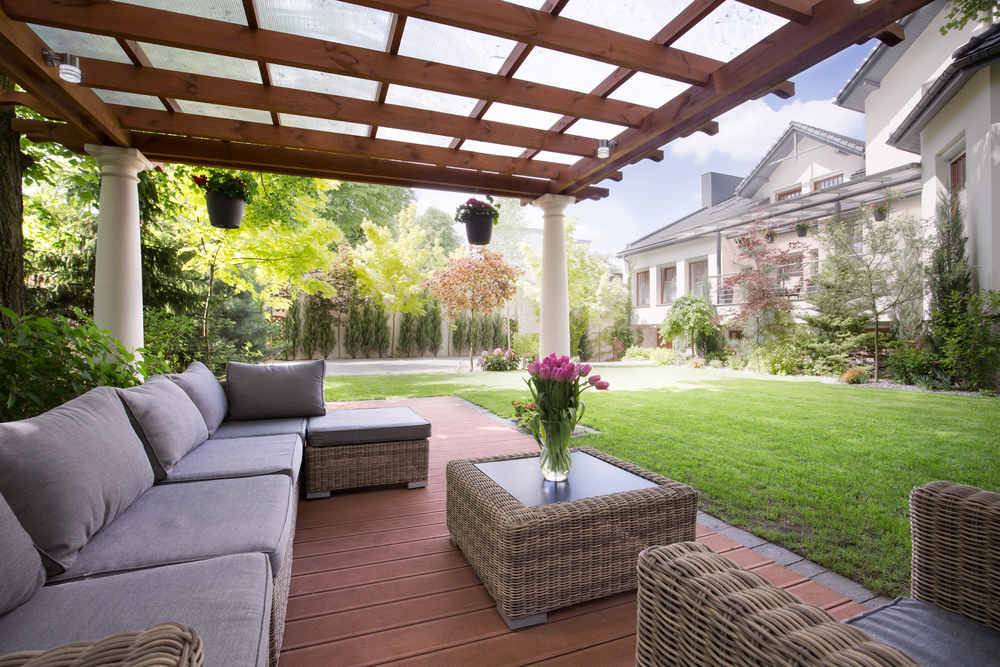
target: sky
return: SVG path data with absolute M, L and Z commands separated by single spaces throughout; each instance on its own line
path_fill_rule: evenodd
M 760 100 L 748 102 L 717 118 L 721 130 L 713 138 L 700 133 L 663 146 L 665 158 L 660 164 L 647 160 L 623 168 L 624 179 L 620 182 L 606 181 L 596 185 L 610 189 L 610 195 L 602 200 L 580 202 L 569 207 L 566 214 L 577 218 L 577 238 L 590 240 L 592 248 L 613 255 L 630 243 L 701 207 L 701 174 L 714 171 L 742 177 L 746 176 L 794 120 L 864 141 L 864 114 L 834 106 L 834 98 L 872 48 L 872 43 L 849 48 L 793 78 L 796 88 L 795 96 L 786 101 L 770 95 Z M 419 213 L 433 206 L 450 213 L 471 195 L 416 189 Z M 525 213 L 531 227 L 541 227 L 541 211 L 529 205 Z

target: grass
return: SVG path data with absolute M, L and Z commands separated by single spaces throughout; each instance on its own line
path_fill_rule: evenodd
M 1000 491 L 1000 401 L 996 399 L 823 384 L 813 379 L 783 379 L 712 370 L 669 367 L 602 367 L 597 372 L 612 383 L 611 392 L 587 392 L 586 424 L 602 432 L 586 437 L 586 444 L 697 488 L 704 510 L 853 579 L 881 595 L 905 594 L 909 590 L 910 550 L 908 495 L 912 487 L 940 478 Z M 457 395 L 505 416 L 512 416 L 511 399 L 527 397 L 524 372 L 328 377 L 327 400 L 346 400 Z

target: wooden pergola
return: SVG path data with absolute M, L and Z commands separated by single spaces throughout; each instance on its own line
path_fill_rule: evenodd
M 742 4 L 787 20 L 781 27 L 726 62 L 680 49 L 674 44 L 704 20 L 721 21 L 723 0 L 693 0 L 649 40 L 561 16 L 576 0 L 536 0 L 537 9 L 495 0 L 346 0 L 342 7 L 389 17 L 382 50 L 265 28 L 272 4 L 263 0 L 242 0 L 243 14 L 220 20 L 164 11 L 156 0 L 128 3 L 105 0 L 3 0 L 0 16 L 0 71 L 28 92 L 3 91 L 0 103 L 27 105 L 49 120 L 15 120 L 12 128 L 37 141 L 56 141 L 82 153 L 85 144 L 134 148 L 150 160 L 534 199 L 549 194 L 596 200 L 609 194 L 599 183 L 623 178 L 622 168 L 644 159 L 662 160 L 661 147 L 676 138 L 719 129 L 713 119 L 746 101 L 772 93 L 786 98 L 795 92 L 789 78 L 851 45 L 874 37 L 893 44 L 902 37 L 897 21 L 930 0 L 875 0 L 859 5 L 847 0 L 740 0 Z M 400 45 L 413 24 L 441 25 L 512 41 L 513 47 L 498 71 L 485 71 L 400 54 Z M 574 90 L 517 78 L 520 67 L 539 48 L 615 67 L 593 90 Z M 69 40 L 96 35 L 115 41 L 128 60 L 80 55 L 81 83 L 61 81 L 55 68 L 45 64 L 42 51 L 50 47 L 33 26 L 62 29 Z M 255 82 L 155 66 L 148 52 L 155 46 L 250 61 L 260 70 Z M 337 95 L 281 85 L 274 73 L 279 66 L 375 82 L 366 96 Z M 639 73 L 683 83 L 687 88 L 656 108 L 616 99 L 613 93 Z M 463 115 L 387 102 L 387 91 L 395 85 L 476 99 L 472 112 Z M 559 116 L 547 129 L 489 120 L 492 105 L 510 105 Z M 583 119 L 613 125 L 617 147 L 605 160 L 596 157 L 599 139 L 571 131 Z M 364 130 L 345 133 L 286 124 L 288 114 L 353 124 Z M 201 103 L 211 108 L 254 110 L 270 123 L 183 110 L 185 101 Z M 380 137 L 380 127 L 447 138 L 445 142 L 400 141 Z M 109 91 L 128 98 L 159 101 L 143 105 L 108 103 Z M 502 147 L 496 151 L 467 149 L 466 142 Z M 219 1 L 190 4 L 205 15 Z M 570 156 L 571 163 L 544 158 L 548 155 Z

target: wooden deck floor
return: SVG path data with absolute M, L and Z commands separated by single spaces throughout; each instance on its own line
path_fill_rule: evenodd
M 521 666 L 572 667 L 634 665 L 636 612 L 634 591 L 552 612 L 546 624 L 511 632 L 500 618 L 493 601 L 459 549 L 451 544 L 445 524 L 445 464 L 452 459 L 538 450 L 534 442 L 457 399 L 448 397 L 397 401 L 329 404 L 330 409 L 407 404 L 432 423 L 429 487 L 421 489 L 392 488 L 339 494 L 327 499 L 301 502 L 294 544 L 293 574 L 280 667 L 339 667 L 377 665 L 446 667 L 452 665 L 484 667 Z M 726 556 L 843 619 L 864 610 L 859 605 L 699 524 L 697 537 Z

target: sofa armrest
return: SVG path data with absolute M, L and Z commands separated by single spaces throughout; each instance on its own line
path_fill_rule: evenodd
M 692 667 L 726 665 L 820 666 L 847 665 L 854 667 L 912 667 L 917 664 L 894 648 L 875 642 L 865 632 L 839 622 L 823 610 L 804 603 L 793 594 L 773 586 L 763 578 L 720 556 L 704 545 L 687 542 L 648 548 L 639 556 L 637 667 L 683 665 Z
M 963 615 L 1000 632 L 1000 493 L 986 492 L 975 487 L 944 481 L 936 481 L 915 488 L 910 497 L 913 542 L 912 561 L 912 598 Z
M 97 641 L 84 641 L 70 643 L 44 651 L 23 651 L 0 656 L 0 667 L 72 667 L 85 665 L 89 667 L 136 667 L 155 664 L 159 667 L 204 667 L 204 661 L 202 641 L 194 629 L 178 623 L 167 622 L 156 625 L 146 630 L 121 632 Z

